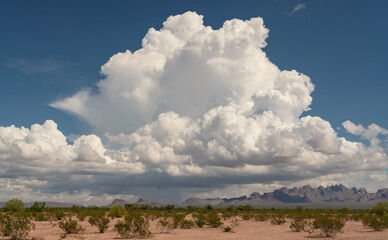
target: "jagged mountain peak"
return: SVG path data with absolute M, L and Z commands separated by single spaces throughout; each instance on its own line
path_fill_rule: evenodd
M 354 187 L 350 189 L 342 184 L 338 184 L 325 187 L 321 186 L 314 188 L 309 185 L 305 185 L 299 188 L 296 187 L 292 188 L 283 187 L 270 192 L 261 194 L 257 192 L 252 193 L 249 197 L 243 196 L 235 198 L 210 198 L 206 199 L 194 198 L 190 198 L 179 205 L 186 206 L 190 205 L 194 206 L 217 205 L 242 205 L 246 204 L 257 205 L 269 203 L 313 203 L 328 202 L 351 203 L 363 203 L 382 201 L 388 201 L 388 188 L 378 190 L 376 193 L 368 193 L 365 188 L 358 189 Z

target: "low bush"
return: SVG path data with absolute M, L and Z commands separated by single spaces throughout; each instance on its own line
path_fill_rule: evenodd
M 21 212 L 25 210 L 25 206 L 23 202 L 21 200 L 17 199 L 12 199 L 7 202 L 6 203 L 3 208 L 6 212 Z
M 45 208 L 46 203 L 44 202 L 34 202 L 34 203 L 30 208 L 31 211 L 34 212 L 43 212 Z
M 173 223 L 172 219 L 167 217 L 164 217 L 160 219 L 159 220 L 157 225 L 159 232 L 164 233 L 169 233 L 173 227 Z
M 344 227 L 345 223 L 345 221 L 337 216 L 335 216 L 327 214 L 323 214 L 315 217 L 315 218 L 308 229 L 306 231 L 310 233 L 317 232 L 318 230 L 318 234 L 327 237 L 332 237 L 336 235 L 338 233 L 342 232 L 342 228 Z
M 121 220 L 116 223 L 113 230 L 117 231 L 120 236 L 124 238 L 146 238 L 151 236 L 151 233 L 149 229 L 149 221 L 143 216 L 137 213 L 132 213 L 132 214 L 125 216 L 124 220 L 122 222 Z
M 222 223 L 220 218 L 218 214 L 219 213 L 215 211 L 211 211 L 213 212 L 208 213 L 206 217 L 206 225 L 207 225 L 213 228 L 217 228 L 221 226 L 224 223 Z
M 98 214 L 91 216 L 88 220 L 92 226 L 97 226 L 98 229 L 100 233 L 103 233 L 108 229 L 110 221 L 104 214 Z
M 67 217 L 68 218 L 64 217 L 58 224 L 58 226 L 67 234 L 75 234 L 82 233 L 86 230 L 80 225 L 79 225 L 77 221 Z
M 76 218 L 77 216 L 78 220 L 83 221 L 89 216 L 89 213 L 86 211 L 80 211 L 76 213 Z
M 251 212 L 244 212 L 241 216 L 243 220 L 249 220 L 253 218 L 254 218 L 254 214 Z
M 257 213 L 256 215 L 255 213 L 254 219 L 257 221 L 263 222 L 268 220 L 269 218 L 269 216 L 267 214 L 263 213 Z
M 45 213 L 39 212 L 37 212 L 33 214 L 33 217 L 35 221 L 47 221 L 48 219 L 48 218 Z
M 0 215 L 0 230 L 3 236 L 9 236 L 11 240 L 21 240 L 26 239 L 29 234 L 30 229 L 34 229 L 35 225 L 31 222 L 31 220 L 28 216 L 24 215 L 18 215 L 8 214 L 6 215 Z
M 180 226 L 181 229 L 192 229 L 190 228 L 194 227 L 195 224 L 194 221 L 185 219 L 181 221 Z
M 280 225 L 285 223 L 286 221 L 283 215 L 279 214 L 272 216 L 271 221 L 272 224 L 275 225 Z
M 199 228 L 202 228 L 205 224 L 206 226 L 206 216 L 202 213 L 197 213 L 192 215 L 194 216 L 192 217 L 196 218 L 195 223 Z
M 388 228 L 388 202 L 382 203 L 384 202 L 378 202 L 372 209 L 370 213 L 364 216 L 363 215 L 362 223 L 366 226 L 375 230 L 376 231 L 381 231 L 384 229 Z
M 114 218 L 119 218 L 124 216 L 126 212 L 125 209 L 125 208 L 118 204 L 116 204 L 112 206 L 109 210 L 109 215 L 107 215 L 113 219 Z
M 185 218 L 186 215 L 185 214 L 175 213 L 177 214 L 172 214 L 173 222 L 173 228 L 176 228 L 181 225 L 181 223 Z
M 305 230 L 308 224 L 308 221 L 306 219 L 300 218 L 296 218 L 290 225 L 290 229 L 294 232 L 300 232 Z
M 231 232 L 232 228 L 229 226 L 227 226 L 223 228 L 223 231 L 226 232 Z

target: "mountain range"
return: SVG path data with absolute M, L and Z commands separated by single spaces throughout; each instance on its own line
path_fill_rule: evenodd
M 299 188 L 289 188 L 283 187 L 272 192 L 261 194 L 257 192 L 252 193 L 249 197 L 244 196 L 233 198 L 208 198 L 204 199 L 198 198 L 190 198 L 180 204 L 180 206 L 202 206 L 211 205 L 216 206 L 239 205 L 243 205 L 250 204 L 254 206 L 265 204 L 284 203 L 282 204 L 295 203 L 347 203 L 351 204 L 362 203 L 373 203 L 381 201 L 388 201 L 388 188 L 381 189 L 374 193 L 368 193 L 365 188 L 358 189 L 354 187 L 350 189 L 341 184 L 339 185 L 333 185 L 325 188 L 321 186 L 317 188 L 313 188 L 309 184 Z
M 388 201 L 388 188 L 379 189 L 376 193 L 368 193 L 365 188 L 348 188 L 342 184 L 325 187 L 319 186 L 318 188 L 314 188 L 308 185 L 298 188 L 289 188 L 283 187 L 272 192 L 260 194 L 259 192 L 253 192 L 249 197 L 245 196 L 230 198 L 200 198 L 192 197 L 179 204 L 178 207 L 195 206 L 205 206 L 210 205 L 218 207 L 233 205 L 237 206 L 249 204 L 253 206 L 260 206 L 274 204 L 280 205 L 305 204 L 316 204 L 315 206 L 331 204 L 339 204 L 343 206 L 351 205 L 356 206 L 364 205 L 365 206 L 381 201 Z M 72 207 L 73 205 L 82 207 L 82 205 L 74 203 L 52 202 L 46 200 L 46 207 L 59 207 L 63 208 Z M 164 204 L 140 198 L 135 204 L 146 205 L 153 207 L 160 207 L 166 205 Z M 115 199 L 112 203 L 100 207 L 110 207 L 117 204 L 124 206 L 124 205 L 132 202 L 121 199 Z M 34 202 L 25 203 L 25 207 L 30 207 Z M 3 207 L 5 203 L 0 202 L 0 207 Z

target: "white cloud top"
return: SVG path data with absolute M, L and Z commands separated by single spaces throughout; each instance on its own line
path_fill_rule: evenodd
M 303 112 L 308 111 L 312 100 L 311 94 L 314 89 L 309 77 L 294 71 L 282 71 L 268 59 L 263 51 L 269 31 L 261 18 L 253 18 L 247 21 L 235 19 L 225 22 L 218 31 L 203 25 L 203 17 L 193 12 L 188 12 L 181 15 L 168 17 L 161 30 L 150 29 L 143 40 L 141 49 L 134 52 L 128 51 L 114 55 L 100 70 L 105 77 L 97 85 L 98 91 L 83 90 L 70 97 L 58 101 L 49 105 L 75 115 L 87 121 L 99 132 L 106 132 L 107 146 L 96 135 L 82 136 L 69 144 L 54 122 L 49 120 L 42 125 L 34 125 L 30 128 L 0 127 L 0 169 L 2 178 L 17 179 L 22 175 L 45 183 L 29 187 L 52 193 L 83 191 L 93 194 L 123 194 L 148 195 L 156 200 L 161 192 L 170 190 L 158 190 L 158 186 L 168 189 L 180 189 L 183 195 L 174 197 L 168 196 L 165 200 L 177 200 L 194 189 L 201 192 L 243 184 L 269 184 L 292 185 L 300 182 L 319 179 L 321 184 L 335 181 L 375 189 L 382 186 L 381 179 L 387 180 L 388 157 L 379 136 L 387 135 L 388 131 L 374 124 L 366 128 L 346 120 L 343 125 L 349 133 L 360 135 L 372 144 L 366 145 L 361 142 L 352 142 L 340 137 L 328 122 L 319 117 L 301 116 Z

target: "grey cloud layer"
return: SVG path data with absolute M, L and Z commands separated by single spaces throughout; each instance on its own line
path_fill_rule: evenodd
M 202 16 L 192 12 L 169 17 L 160 30 L 150 29 L 143 40 L 141 49 L 133 53 L 129 51 L 116 54 L 100 70 L 106 77 L 98 83 L 98 93 L 85 90 L 50 105 L 73 114 L 87 121 L 99 131 L 109 131 L 104 137 L 109 141 L 104 145 L 97 135 L 82 136 L 69 144 L 54 122 L 49 120 L 42 125 L 34 125 L 30 128 L 0 127 L 0 173 L 3 179 L 18 179 L 23 175 L 43 183 L 29 187 L 45 192 L 56 193 L 83 191 L 91 195 L 108 194 L 147 194 L 157 200 L 157 195 L 175 189 L 203 192 L 235 185 L 284 183 L 289 184 L 311 180 L 322 183 L 335 181 L 376 188 L 387 178 L 388 159 L 380 138 L 387 135 L 387 130 L 373 124 L 366 129 L 349 121 L 343 124 L 348 132 L 359 135 L 370 142 L 368 146 L 360 142 L 352 142 L 338 136 L 330 123 L 319 117 L 301 116 L 303 112 L 308 111 L 312 100 L 311 93 L 315 89 L 309 77 L 294 71 L 282 71 L 268 59 L 263 51 L 269 31 L 265 27 L 261 18 L 253 18 L 247 21 L 235 19 L 225 22 L 222 28 L 215 30 L 203 25 Z

